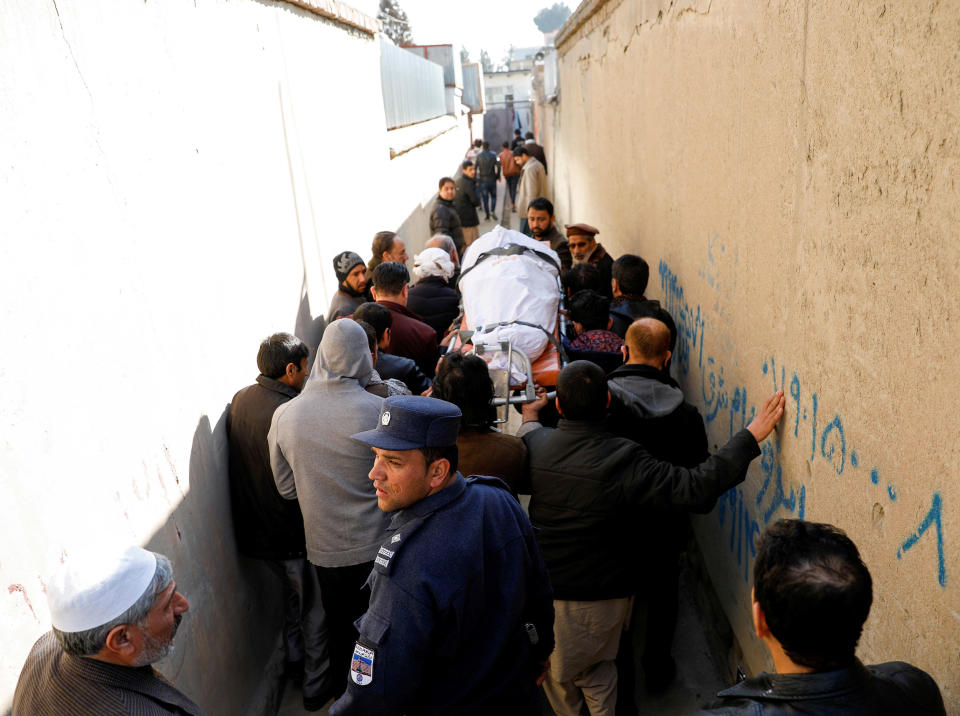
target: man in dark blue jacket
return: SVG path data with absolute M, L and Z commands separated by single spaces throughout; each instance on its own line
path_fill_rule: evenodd
M 356 714 L 365 716 L 417 714 L 525 716 L 536 712 L 536 687 L 553 647 L 553 610 L 550 583 L 528 518 L 500 479 L 483 477 L 463 478 L 457 471 L 460 409 L 444 400 L 402 395 L 385 400 L 377 427 L 352 437 L 371 446 L 376 457 L 370 477 L 375 485 L 379 509 L 393 514 L 389 535 L 381 547 L 368 583 L 372 591 L 368 611 L 359 622 L 360 637 L 354 648 L 347 693 L 329 710 L 332 715 Z
M 793 520 L 780 520 L 769 527 L 758 543 L 751 600 L 754 629 L 770 654 L 777 673 L 763 672 L 717 694 L 719 700 L 700 714 L 712 714 L 764 716 L 820 715 L 891 716 L 900 714 L 942 716 L 946 711 L 937 685 L 927 673 L 903 661 L 864 666 L 854 653 L 872 604 L 872 579 L 853 542 L 840 530 L 830 525 Z
M 420 395 L 430 388 L 432 381 L 423 373 L 412 359 L 383 352 L 390 346 L 393 315 L 388 308 L 377 303 L 368 302 L 357 308 L 353 316 L 355 320 L 365 322 L 372 326 L 376 332 L 377 346 L 376 370 L 383 380 L 396 379 L 402 381 L 414 395 Z

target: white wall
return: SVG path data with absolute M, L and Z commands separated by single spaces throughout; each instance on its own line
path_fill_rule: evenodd
M 236 559 L 226 501 L 223 415 L 232 394 L 256 378 L 255 355 L 261 337 L 278 330 L 292 330 L 307 293 L 313 316 L 323 315 L 336 283 L 330 261 L 337 252 L 352 248 L 368 259 L 373 233 L 406 223 L 414 249 L 426 239 L 424 215 L 440 175 L 454 171 L 469 139 L 462 125 L 391 162 L 379 88 L 379 49 L 374 38 L 283 4 L 253 0 L 167 0 L 162 3 L 80 0 L 39 3 L 15 0 L 4 3 L 0 33 L 0 281 L 4 354 L 0 367 L 0 491 L 6 514 L 0 528 L 2 654 L 0 658 L 0 710 L 8 704 L 29 645 L 50 625 L 42 585 L 48 557 L 69 549 L 76 535 L 92 531 L 165 549 L 174 559 L 180 587 L 191 600 L 191 616 L 164 671 L 212 715 L 256 711 L 259 683 L 274 646 L 269 613 L 276 596 L 257 587 L 255 566 Z

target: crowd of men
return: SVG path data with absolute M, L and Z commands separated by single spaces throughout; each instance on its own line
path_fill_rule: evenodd
M 430 224 L 435 234 L 414 258 L 412 286 L 405 241 L 393 231 L 375 234 L 369 262 L 347 250 L 332 262 L 339 284 L 311 366 L 311 349 L 291 333 L 275 333 L 258 346 L 256 382 L 235 394 L 227 413 L 230 489 L 238 551 L 267 565 L 283 587 L 286 667 L 301 687 L 304 709 L 338 714 L 539 714 L 539 689 L 559 716 L 637 713 L 632 629 L 645 634 L 639 660 L 646 690 L 665 690 L 676 676 L 672 645 L 677 616 L 680 555 L 689 542 L 688 513 L 710 511 L 723 493 L 738 484 L 785 412 L 783 391 L 772 394 L 748 425 L 711 454 L 702 418 L 669 372 L 678 334 L 673 319 L 657 301 L 646 298 L 649 263 L 633 253 L 614 258 L 597 242 L 598 228 L 582 222 L 558 228 L 553 206 L 542 190 L 547 164 L 541 147 L 519 137 L 498 156 L 482 141 L 465 161 L 460 179 L 442 178 Z M 865 667 L 854 654 L 873 599 L 871 576 L 850 538 L 831 525 L 781 519 L 758 541 L 750 606 L 754 627 L 776 667 L 720 692 L 704 713 L 943 714 L 938 686 L 924 671 L 899 661 Z M 178 593 L 167 558 L 133 547 L 67 560 L 47 588 L 54 628 L 34 645 L 17 685 L 13 714 L 199 714 L 202 710 L 149 666 L 168 653 L 188 601 Z M 476 237 L 477 205 L 494 217 L 497 181 L 520 176 L 507 194 L 524 212 L 523 231 L 550 246 L 560 258 L 570 335 L 561 336 L 570 359 L 558 375 L 553 401 L 540 386 L 535 401 L 522 405 L 522 422 L 514 436 L 497 429 L 490 372 L 481 356 L 444 349 L 458 324 L 460 255 Z M 526 512 L 517 495 L 531 496 Z

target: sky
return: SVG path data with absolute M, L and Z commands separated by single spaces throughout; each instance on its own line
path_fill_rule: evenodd
M 542 8 L 551 6 L 556 0 L 399 0 L 400 6 L 407 14 L 416 44 L 450 44 L 467 47 L 472 62 L 479 62 L 481 48 L 486 49 L 495 65 L 501 62 L 511 44 L 517 47 L 542 46 L 543 38 L 532 19 Z M 362 3 L 346 1 L 359 9 L 370 12 Z M 578 4 L 576 0 L 567 0 L 566 4 L 573 10 Z M 367 0 L 367 5 L 373 5 L 373 15 L 380 3 Z

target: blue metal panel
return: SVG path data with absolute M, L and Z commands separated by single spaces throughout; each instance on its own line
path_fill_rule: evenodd
M 446 114 L 446 106 L 443 67 L 381 39 L 381 82 L 387 128 L 392 129 L 424 121 Z

